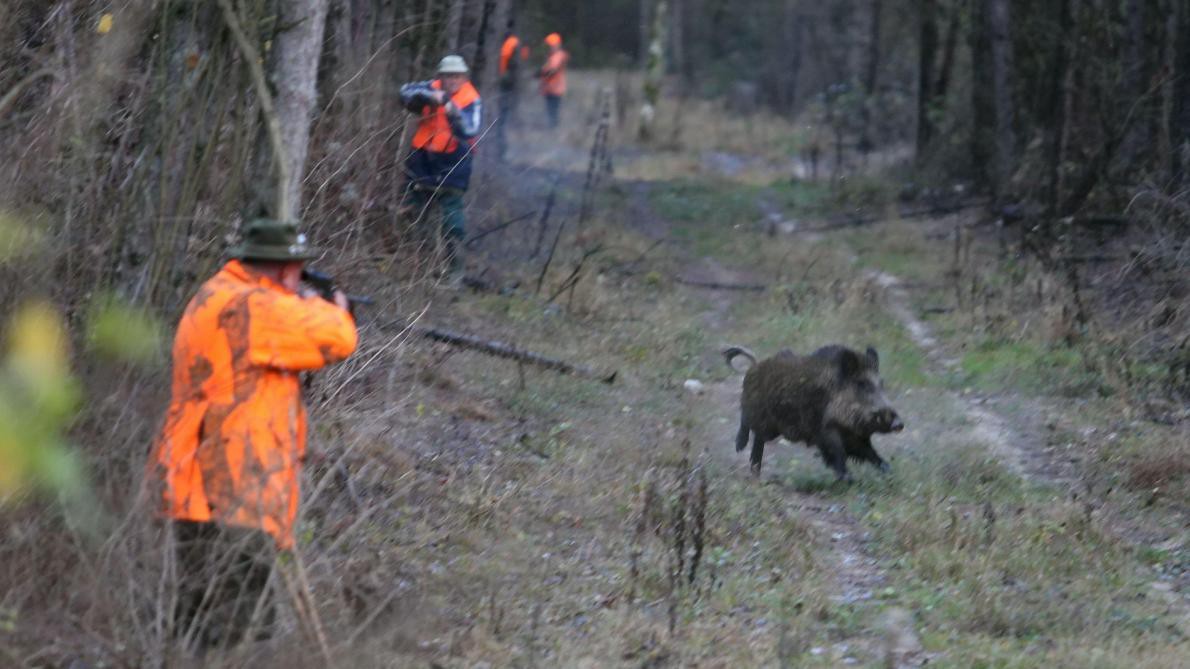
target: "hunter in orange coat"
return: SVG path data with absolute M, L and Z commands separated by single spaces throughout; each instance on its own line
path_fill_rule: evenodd
M 551 127 L 558 127 L 559 121 L 561 100 L 567 91 L 566 72 L 569 61 L 569 54 L 562 47 L 562 37 L 557 33 L 550 33 L 544 40 L 549 50 L 547 58 L 539 73 L 540 81 L 540 89 L 546 104 L 547 115 Z
M 305 454 L 306 412 L 300 397 L 299 372 L 319 369 L 347 358 L 357 346 L 357 331 L 341 293 L 334 304 L 298 287 L 301 269 L 311 251 L 293 225 L 259 220 L 248 227 L 244 243 L 228 263 L 199 289 L 183 315 L 174 341 L 172 398 L 163 431 L 150 462 L 152 477 L 163 483 L 164 512 L 170 519 L 261 530 L 273 538 L 278 548 L 292 550 L 299 495 L 299 468 Z

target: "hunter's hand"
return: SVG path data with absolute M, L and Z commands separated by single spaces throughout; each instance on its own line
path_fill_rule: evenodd
M 346 294 L 340 290 L 335 290 L 333 297 L 333 303 L 345 310 L 350 311 L 350 303 Z
M 447 97 L 445 91 L 440 90 L 436 90 L 431 94 L 431 98 L 435 105 L 441 106 L 447 101 Z

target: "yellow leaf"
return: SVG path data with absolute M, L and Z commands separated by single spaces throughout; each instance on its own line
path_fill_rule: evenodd
M 100 34 L 106 34 L 111 30 L 113 22 L 113 15 L 110 13 L 106 13 L 101 16 L 96 30 Z
M 67 377 L 67 339 L 58 316 L 50 305 L 40 302 L 27 305 L 18 311 L 10 325 L 10 360 L 24 370 L 53 382 Z

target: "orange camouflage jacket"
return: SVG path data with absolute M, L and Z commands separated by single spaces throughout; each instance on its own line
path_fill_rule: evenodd
M 172 398 L 163 429 L 149 462 L 151 481 L 163 484 L 164 515 L 178 520 L 209 521 L 260 529 L 272 535 L 281 549 L 292 549 L 299 494 L 299 466 L 305 454 L 306 412 L 301 400 L 298 373 L 341 361 L 355 350 L 358 335 L 351 314 L 318 297 L 304 298 L 232 260 L 201 287 L 188 305 L 178 327 L 173 350 Z

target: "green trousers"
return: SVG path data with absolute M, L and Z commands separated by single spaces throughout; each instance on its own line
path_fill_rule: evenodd
M 432 220 L 435 215 L 435 204 L 441 216 L 442 233 L 446 236 L 448 241 L 457 242 L 463 241 L 465 237 L 465 220 L 463 191 L 457 189 L 443 188 L 437 190 L 414 188 L 410 194 L 410 203 L 414 206 L 413 216 L 423 216 L 427 220 Z

